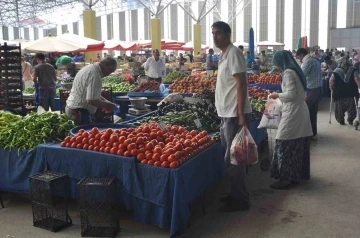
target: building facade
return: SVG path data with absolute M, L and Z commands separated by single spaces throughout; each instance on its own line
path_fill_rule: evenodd
M 226 0 L 222 0 L 213 10 L 200 21 L 202 28 L 202 44 L 213 46 L 211 31 L 211 24 L 218 20 L 228 22 L 232 28 L 232 42 L 238 41 L 247 42 L 250 26 L 254 29 L 255 42 L 266 41 L 285 43 L 285 49 L 296 49 L 299 36 L 308 36 L 308 46 L 318 46 L 322 48 L 341 47 L 336 45 L 331 45 L 330 30 L 336 28 L 349 28 L 360 27 L 360 15 L 355 13 L 360 12 L 360 0 Z M 151 13 L 146 7 L 132 10 L 116 12 L 110 9 L 96 16 L 97 34 L 97 40 L 119 39 L 125 41 L 130 41 L 150 39 L 151 33 L 150 23 Z M 187 42 L 192 40 L 194 20 L 175 2 L 167 7 L 160 15 L 161 23 L 161 38 L 177 40 Z M 0 39 L 11 40 L 20 38 L 34 40 L 41 38 L 49 34 L 56 35 L 68 32 L 83 35 L 83 21 L 79 21 L 66 23 L 50 29 L 5 27 L 0 30 Z M 184 8 L 193 12 L 195 16 L 199 16 L 205 1 L 188 1 L 183 4 Z

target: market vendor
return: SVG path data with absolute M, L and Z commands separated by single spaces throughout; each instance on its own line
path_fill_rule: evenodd
M 258 57 L 260 62 L 260 66 L 262 67 L 266 67 L 268 63 L 268 58 L 265 52 L 265 50 L 263 50 L 262 52 L 261 50 L 261 55 Z
M 163 75 L 164 75 L 165 71 L 165 67 L 164 60 L 163 62 L 160 58 L 160 53 L 158 49 L 154 49 L 156 50 L 153 50 L 153 56 L 147 59 L 148 60 L 144 63 L 144 67 L 147 72 L 148 80 L 154 80 L 160 83 L 161 83 Z
M 117 108 L 116 105 L 101 96 L 102 84 L 102 78 L 108 76 L 117 69 L 117 63 L 115 59 L 111 57 L 106 57 L 98 63 L 91 64 L 84 67 L 77 73 L 74 79 L 72 88 L 69 96 L 66 103 L 65 113 L 74 121 L 76 125 L 83 125 L 90 124 L 94 123 L 93 116 L 98 108 L 103 108 L 109 111 L 113 111 Z

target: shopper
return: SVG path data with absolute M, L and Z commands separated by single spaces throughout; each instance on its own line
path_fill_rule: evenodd
M 103 108 L 109 111 L 113 111 L 117 108 L 116 105 L 101 96 L 102 84 L 102 78 L 108 76 L 117 69 L 117 63 L 115 59 L 111 57 L 106 57 L 98 63 L 91 64 L 84 67 L 76 74 L 71 91 L 66 103 L 65 113 L 74 121 L 76 125 L 81 125 L 92 124 L 94 121 L 93 116 L 98 108 Z
M 230 194 L 220 199 L 226 204 L 219 210 L 223 212 L 231 212 L 249 209 L 249 193 L 246 187 L 246 179 L 245 166 L 232 165 L 230 162 L 230 150 L 231 144 L 236 134 L 242 127 L 250 125 L 251 115 L 252 111 L 248 97 L 248 91 L 245 60 L 242 51 L 231 43 L 231 28 L 227 23 L 219 21 L 212 24 L 212 33 L 215 46 L 221 50 L 221 54 L 218 66 L 218 72 L 215 96 L 215 101 L 217 112 L 221 120 L 220 131 L 222 144 L 226 150 L 224 160 L 230 182 Z
M 282 103 L 282 113 L 280 123 L 276 135 L 276 142 L 272 165 L 271 166 L 270 177 L 279 181 L 269 186 L 274 189 L 282 189 L 287 187 L 293 183 L 297 183 L 304 179 L 310 179 L 310 138 L 313 134 L 310 120 L 309 111 L 305 102 L 306 94 L 306 77 L 290 52 L 282 50 L 276 52 L 271 63 L 282 72 L 282 81 L 281 83 L 282 93 L 272 93 L 269 97 L 273 99 L 279 98 Z
M 214 51 L 213 49 L 209 49 L 209 52 L 206 58 L 206 70 L 214 70 L 216 66 L 215 62 L 214 64 L 213 57 Z
M 265 51 L 263 51 L 265 50 L 261 51 L 261 55 L 257 58 L 259 58 L 260 66 L 262 67 L 266 67 L 268 63 L 268 58 Z
M 164 61 L 160 59 L 160 54 L 158 49 L 154 49 L 156 50 L 153 50 L 153 57 L 148 58 L 146 62 L 144 63 L 144 67 L 147 72 L 148 80 L 154 80 L 160 83 L 162 82 L 162 78 L 165 72 L 165 66 Z
M 358 72 L 351 64 L 347 56 L 343 56 L 338 62 L 338 67 L 334 71 L 330 79 L 330 88 L 333 92 L 333 97 L 335 104 L 335 118 L 341 125 L 345 125 L 345 112 L 347 112 L 348 116 L 347 120 L 350 125 L 353 125 L 353 122 L 356 117 L 357 113 L 354 97 L 358 102 L 359 96 L 358 88 L 356 82 L 359 76 Z
M 56 94 L 56 72 L 53 66 L 45 62 L 45 55 L 42 53 L 38 53 L 34 56 L 38 64 L 34 67 L 33 74 L 33 81 L 35 86 L 38 90 L 38 100 L 39 106 L 43 106 L 44 110 L 49 111 L 49 106 L 53 112 L 54 110 L 54 101 Z
M 180 53 L 179 56 L 179 71 L 182 71 L 183 69 L 184 63 L 187 62 L 186 58 L 184 57 L 182 53 Z
M 332 60 L 330 56 L 326 56 L 323 63 L 321 63 L 322 73 L 324 79 L 323 88 L 323 95 L 328 96 L 332 95 L 331 94 L 329 86 L 329 80 L 331 76 L 333 71 L 337 68 L 337 63 L 333 60 Z
M 24 89 L 29 88 L 31 88 L 33 86 L 32 73 L 32 67 L 30 63 L 26 62 L 24 57 L 22 55 L 21 60 L 22 73 L 23 79 Z
M 319 61 L 311 56 L 305 48 L 301 48 L 297 50 L 296 56 L 302 64 L 301 68 L 306 77 L 307 89 L 307 95 L 306 102 L 308 106 L 313 133 L 312 140 L 317 140 L 317 119 L 318 105 L 322 98 L 322 76 L 321 65 Z

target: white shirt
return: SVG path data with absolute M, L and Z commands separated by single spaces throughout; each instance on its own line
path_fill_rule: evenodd
M 26 62 L 22 62 L 22 70 L 23 80 L 26 81 L 31 81 L 32 83 L 32 67 L 30 63 Z
M 187 61 L 184 63 L 191 63 L 190 57 L 187 55 L 184 56 L 184 57 Z
M 219 117 L 228 118 L 234 117 L 238 117 L 237 106 L 238 99 L 237 98 L 236 81 L 233 76 L 234 74 L 243 73 L 247 71 L 245 63 L 245 59 L 241 50 L 235 46 L 231 43 L 227 48 L 225 52 L 223 52 L 221 56 L 218 65 L 218 72 L 215 95 L 215 103 L 217 111 Z M 251 113 L 252 110 L 249 99 L 247 94 L 243 113 Z
M 157 62 L 154 57 L 149 57 L 151 58 L 148 58 L 145 64 L 145 69 L 147 72 L 148 77 L 155 78 L 159 78 L 163 76 L 165 69 L 165 65 L 163 61 L 159 58 L 159 59 Z
M 74 109 L 81 108 L 88 110 L 90 114 L 94 114 L 98 108 L 89 104 L 88 104 L 87 100 L 96 100 L 100 99 L 101 95 L 102 85 L 102 79 L 103 75 L 99 63 L 94 63 L 96 64 L 91 64 L 84 67 L 77 73 L 74 79 L 72 88 L 69 96 L 66 102 L 66 104 L 70 109 Z
M 310 117 L 308 108 L 305 102 L 306 94 L 304 89 L 298 76 L 294 70 L 288 69 L 283 72 L 282 77 L 282 82 L 281 86 L 282 90 L 282 93 L 279 93 L 279 98 L 282 103 L 282 113 L 280 123 L 276 135 L 276 139 L 283 140 L 287 140 L 296 139 L 304 137 L 312 136 L 313 134 L 311 126 Z

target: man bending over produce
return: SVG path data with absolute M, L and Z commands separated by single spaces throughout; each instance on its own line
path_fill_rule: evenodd
M 56 74 L 55 70 L 53 66 L 45 62 L 45 56 L 43 53 L 39 53 L 34 56 L 38 64 L 34 68 L 32 77 L 36 89 L 37 87 L 38 100 L 38 104 L 44 108 L 44 110 L 48 111 L 50 106 L 54 112 L 54 101 L 56 94 Z
M 244 126 L 250 126 L 251 114 L 252 111 L 248 97 L 248 92 L 245 59 L 241 50 L 232 44 L 230 40 L 231 34 L 231 28 L 227 23 L 219 21 L 212 24 L 212 33 L 215 46 L 221 50 L 221 54 L 218 66 L 218 72 L 215 95 L 215 103 L 218 115 L 221 119 L 220 129 L 222 145 L 225 147 L 226 151 L 224 160 L 230 182 L 230 193 L 226 196 L 222 197 L 220 201 L 226 204 L 219 210 L 222 212 L 229 212 L 245 210 L 249 209 L 249 193 L 246 187 L 246 177 L 245 166 L 233 165 L 230 162 L 230 150 L 233 139 L 239 130 Z
M 98 108 L 104 108 L 110 111 L 117 109 L 116 105 L 101 96 L 102 84 L 102 78 L 107 76 L 116 70 L 117 66 L 116 60 L 111 57 L 106 57 L 98 63 L 88 65 L 84 67 L 76 74 L 71 91 L 66 103 L 65 113 L 74 121 L 76 125 L 84 125 L 93 123 L 93 116 Z

